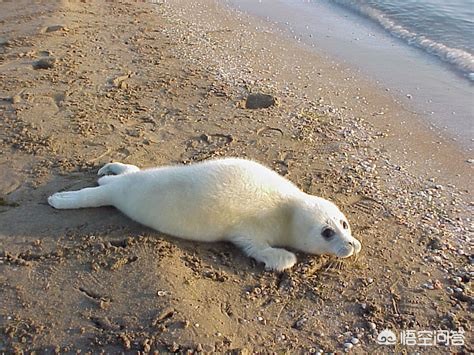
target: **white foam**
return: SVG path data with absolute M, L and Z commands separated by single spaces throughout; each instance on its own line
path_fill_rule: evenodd
M 405 41 L 409 44 L 422 49 L 431 54 L 435 55 L 444 61 L 449 63 L 465 74 L 468 79 L 474 81 L 474 55 L 462 49 L 454 48 L 426 37 L 426 36 L 418 34 L 408 29 L 389 18 L 381 11 L 366 5 L 349 0 L 334 0 L 339 4 L 356 11 L 368 17 L 377 23 L 393 35 Z

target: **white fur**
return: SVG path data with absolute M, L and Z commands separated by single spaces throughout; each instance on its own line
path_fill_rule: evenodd
M 353 238 L 346 218 L 334 204 L 324 199 L 304 193 L 289 181 L 275 172 L 253 161 L 233 158 L 207 161 L 187 166 L 168 166 L 142 170 L 132 165 L 109 163 L 99 170 L 99 174 L 119 174 L 101 177 L 98 182 L 100 186 L 74 191 L 56 193 L 48 198 L 49 205 L 59 209 L 94 207 L 112 205 L 134 220 L 164 233 L 187 239 L 208 242 L 226 240 L 240 246 L 246 254 L 265 264 L 267 268 L 280 271 L 292 267 L 296 262 L 295 254 L 279 247 L 289 247 L 313 254 L 331 254 L 341 257 L 347 257 L 361 250 L 361 243 Z M 327 227 L 333 228 L 335 235 L 329 240 L 324 239 L 320 232 Z

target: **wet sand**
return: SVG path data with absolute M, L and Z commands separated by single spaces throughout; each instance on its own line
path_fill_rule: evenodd
M 189 351 L 247 353 L 251 351 L 317 352 L 321 351 L 386 352 L 375 340 L 380 330 L 465 330 L 465 346 L 395 347 L 395 351 L 472 352 L 471 319 L 472 295 L 470 289 L 472 192 L 469 185 L 473 164 L 456 148 L 418 120 L 409 119 L 407 109 L 342 65 L 327 61 L 308 48 L 289 41 L 269 25 L 208 0 L 160 3 L 112 2 L 95 1 L 50 3 L 9 2 L 1 4 L 0 94 L 0 352 L 84 352 Z M 174 163 L 179 164 L 224 156 L 247 157 L 261 162 L 281 173 L 307 192 L 333 200 L 344 210 L 363 248 L 359 257 L 341 261 L 325 256 L 298 255 L 299 264 L 285 273 L 271 273 L 230 245 L 186 242 L 137 225 L 112 208 L 57 211 L 46 205 L 46 197 L 56 191 L 95 185 L 97 169 L 108 161 L 120 161 L 144 167 Z M 245 108 L 245 98 L 256 91 L 276 96 L 279 105 L 253 110 Z

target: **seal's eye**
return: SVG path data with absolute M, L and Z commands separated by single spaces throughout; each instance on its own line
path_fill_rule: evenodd
M 321 234 L 324 238 L 328 240 L 332 238 L 335 234 L 335 231 L 333 229 L 329 228 L 326 228 L 322 230 Z
M 349 228 L 348 223 L 343 220 L 341 220 L 341 223 L 344 229 L 348 229 Z

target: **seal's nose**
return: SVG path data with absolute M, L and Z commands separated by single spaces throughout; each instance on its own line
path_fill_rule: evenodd
M 361 248 L 361 244 L 358 240 L 354 238 L 350 244 L 353 246 L 354 250 L 354 254 L 356 254 L 360 252 Z

